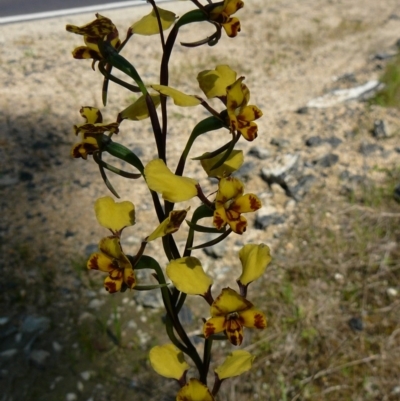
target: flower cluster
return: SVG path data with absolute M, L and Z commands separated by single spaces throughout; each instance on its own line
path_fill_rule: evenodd
M 79 112 L 86 122 L 74 126 L 75 135 L 80 135 L 80 141 L 72 147 L 71 156 L 87 160 L 90 155 L 98 165 L 103 182 L 115 197 L 119 197 L 107 174 L 111 173 L 145 186 L 148 190 L 158 223 L 147 221 L 139 215 L 137 232 L 142 238 L 140 245 L 129 254 L 124 252 L 122 234 L 126 228 L 136 225 L 135 205 L 130 201 L 115 202 L 111 196 L 99 198 L 95 203 L 95 215 L 100 225 L 112 233 L 99 241 L 99 251 L 90 255 L 87 265 L 88 269 L 107 273 L 103 286 L 110 294 L 130 290 L 161 290 L 166 313 L 165 324 L 170 343 L 152 348 L 149 356 L 151 365 L 159 375 L 176 380 L 180 387 L 176 397 L 176 401 L 213 401 L 223 380 L 242 374 L 251 368 L 254 357 L 248 351 L 236 350 L 230 353 L 222 364 L 214 367 L 215 382 L 211 390 L 207 385 L 213 341 L 225 340 L 234 346 L 240 346 L 244 341 L 247 329 L 264 329 L 268 323 L 265 313 L 248 298 L 248 286 L 262 276 L 271 260 L 269 247 L 264 244 L 245 244 L 238 254 L 243 269 L 236 281 L 237 289 L 226 283 L 217 295 L 212 276 L 206 273 L 199 258 L 193 255 L 196 250 L 214 246 L 232 234 L 243 235 L 250 224 L 244 214 L 256 212 L 262 206 L 258 195 L 245 192 L 244 183 L 233 175 L 244 163 L 243 151 L 234 148 L 242 137 L 249 142 L 255 140 L 258 134 L 257 120 L 262 116 L 261 110 L 250 102 L 250 91 L 244 83 L 245 77 L 239 75 L 226 64 L 198 72 L 199 95 L 188 94 L 169 86 L 169 61 L 181 26 L 207 21 L 215 28 L 214 34 L 197 42 L 180 44 L 191 47 L 217 44 L 223 31 L 233 39 L 241 30 L 239 18 L 231 16 L 245 5 L 242 0 L 225 0 L 202 5 L 199 0 L 192 0 L 195 9 L 178 18 L 173 12 L 157 7 L 154 0 L 148 0 L 152 7 L 152 11 L 129 27 L 125 39 L 121 41 L 117 28 L 111 20 L 96 13 L 96 20 L 82 26 L 67 25 L 67 31 L 83 36 L 85 46 L 76 47 L 72 53 L 75 59 L 92 59 L 104 77 L 102 95 L 104 106 L 107 98 L 108 82 L 112 81 L 137 95 L 132 103 L 118 113 L 113 122 L 105 123 L 99 108 L 84 106 Z M 159 35 L 162 46 L 162 55 L 159 82 L 145 84 L 138 70 L 121 53 L 132 35 Z M 169 102 L 181 107 L 203 107 L 209 115 L 195 125 L 184 141 L 179 159 L 171 161 L 167 159 Z M 205 340 L 202 358 L 179 319 L 179 312 L 187 296 L 200 296 L 209 306 L 209 318 L 204 318 L 198 335 Z M 147 119 L 151 125 L 154 137 L 149 139 L 149 147 L 154 140 L 156 157 L 151 160 L 142 160 L 142 156 L 114 140 L 126 137 L 125 124 Z M 225 144 L 190 160 L 189 155 L 198 137 L 218 130 L 224 132 Z M 168 262 L 164 267 L 146 251 L 147 243 L 160 240 Z M 135 273 L 139 269 L 152 269 L 156 283 L 139 284 Z M 185 174 L 186 165 L 190 162 L 202 168 L 203 176 L 192 177 Z M 215 189 L 207 196 L 201 184 L 206 177 L 214 177 Z M 206 232 L 217 235 L 211 242 L 197 243 L 197 234 Z M 182 233 L 186 227 L 186 243 L 180 247 L 173 236 L 179 229 Z M 118 69 L 125 77 L 115 76 L 112 69 Z M 199 224 L 200 219 L 207 219 L 205 225 Z M 177 206 L 190 200 L 190 205 Z M 198 373 L 189 373 L 194 367 Z

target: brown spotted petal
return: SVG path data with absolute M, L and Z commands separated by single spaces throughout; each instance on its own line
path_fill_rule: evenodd
M 123 253 L 119 238 L 114 236 L 108 237 L 102 239 L 99 244 L 99 248 L 100 252 L 92 254 L 89 259 L 87 265 L 88 269 L 94 269 L 109 273 L 104 282 L 104 285 L 107 291 L 111 293 L 120 291 L 123 285 L 124 285 L 131 289 L 135 287 L 136 283 L 135 275 L 131 264 L 127 256 Z
M 87 24 L 80 27 L 73 25 L 68 24 L 66 27 L 66 30 L 76 34 L 102 38 L 112 32 L 116 29 L 115 25 L 113 24 L 111 20 L 99 14 L 95 14 L 97 19 Z

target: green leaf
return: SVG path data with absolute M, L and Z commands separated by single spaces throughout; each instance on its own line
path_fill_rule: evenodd
M 99 41 L 98 45 L 101 53 L 104 59 L 114 67 L 118 69 L 126 74 L 132 78 L 137 84 L 141 90 L 143 94 L 147 94 L 147 90 L 141 78 L 136 70 L 132 64 L 117 52 L 113 46 L 108 42 Z
M 144 167 L 141 161 L 134 153 L 124 146 L 118 143 L 110 141 L 105 144 L 103 149 L 113 156 L 125 161 L 133 166 L 139 170 L 142 175 L 144 174 Z
M 214 227 L 208 227 L 200 225 L 194 224 L 191 221 L 187 220 L 186 221 L 186 222 L 189 226 L 191 228 L 195 231 L 197 232 L 210 233 L 222 233 L 225 231 L 223 230 L 219 230 Z
M 179 19 L 176 24 L 177 28 L 179 28 L 184 25 L 191 23 L 198 22 L 207 21 L 209 20 L 209 16 L 201 10 L 197 9 L 198 10 L 192 10 L 185 14 L 180 18 Z

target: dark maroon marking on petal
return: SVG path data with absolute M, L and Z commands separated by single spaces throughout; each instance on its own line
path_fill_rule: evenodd
M 88 268 L 90 269 L 99 270 L 98 261 L 99 254 L 95 254 L 89 259 Z
M 254 113 L 255 115 L 255 119 L 257 119 L 259 118 L 263 115 L 261 111 L 262 110 L 256 109 Z
M 207 338 L 214 334 L 215 332 L 215 326 L 208 322 L 206 322 L 204 332 L 205 337 Z
M 247 227 L 247 221 L 243 221 L 239 222 L 236 226 L 236 231 L 235 231 L 236 233 L 241 235 L 242 234 L 246 231 Z
M 133 277 L 129 276 L 126 281 L 127 286 L 131 289 L 136 285 L 136 281 L 135 277 Z
M 266 327 L 266 324 L 264 316 L 260 313 L 254 316 L 254 326 L 259 329 L 262 329 Z
M 218 229 L 222 228 L 226 223 L 225 222 L 218 214 L 214 214 L 213 222 L 215 227 Z
M 106 290 L 110 293 L 114 293 L 117 292 L 116 285 L 116 283 L 112 282 L 106 282 L 108 283 L 104 283 L 104 286 Z
M 253 211 L 255 211 L 261 208 L 261 203 L 257 197 L 251 194 L 249 194 L 250 206 Z

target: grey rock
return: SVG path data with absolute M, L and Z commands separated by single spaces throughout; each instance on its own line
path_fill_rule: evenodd
M 29 361 L 33 363 L 35 365 L 40 368 L 44 368 L 46 360 L 50 357 L 50 353 L 44 350 L 33 350 L 32 352 L 31 350 L 29 357 Z
M 319 146 L 323 141 L 321 137 L 319 136 L 312 136 L 308 138 L 307 138 L 305 142 L 306 146 L 311 147 Z
M 256 229 L 263 230 L 272 225 L 277 225 L 285 223 L 286 217 L 278 213 L 273 213 L 269 215 L 260 215 L 256 216 L 255 223 L 254 225 Z
M 248 154 L 257 158 L 261 160 L 263 160 L 267 159 L 270 155 L 270 151 L 267 149 L 259 147 L 255 147 L 255 146 L 249 150 Z
M 226 241 L 222 241 L 210 247 L 203 248 L 204 253 L 209 256 L 215 259 L 222 258 L 226 253 Z M 211 235 L 206 237 L 208 238 L 203 242 L 207 242 L 211 241 L 217 237 Z
M 305 106 L 304 107 L 300 107 L 300 108 L 296 110 L 296 113 L 301 114 L 307 114 L 309 110 L 309 108 Z
M 329 153 L 319 159 L 314 161 L 314 165 L 315 164 L 318 166 L 325 168 L 331 167 L 337 163 L 339 159 L 339 156 L 335 154 L 331 153 Z
M 135 300 L 138 304 L 144 306 L 142 307 L 146 307 L 154 309 L 159 309 L 163 307 L 163 303 L 160 291 L 156 291 L 154 290 L 152 291 L 138 291 L 136 297 L 135 295 Z
M 359 151 L 360 153 L 366 156 L 376 152 L 384 150 L 383 149 L 383 147 L 379 145 L 373 143 L 369 143 L 363 142 L 360 144 Z
M 9 174 L 5 174 L 1 176 L 0 177 L 0 187 L 12 186 L 13 185 L 17 184 L 19 181 L 18 176 Z
M 35 334 L 44 332 L 49 329 L 50 325 L 50 319 L 46 317 L 40 316 L 27 316 L 23 322 L 21 328 L 21 333 Z
M 398 153 L 400 153 L 400 146 L 396 147 L 395 146 L 395 151 Z
M 10 319 L 8 318 L 10 317 L 0 317 L 0 326 L 2 326 L 8 323 Z
M 335 148 L 341 144 L 342 142 L 342 140 L 334 136 L 331 136 L 324 141 L 328 143 L 334 148 Z
M 394 57 L 397 54 L 392 53 L 388 53 L 382 52 L 374 55 L 372 59 L 381 61 L 382 60 L 386 60 Z
M 99 251 L 98 244 L 88 244 L 85 248 L 84 253 L 87 258 L 89 258 L 91 254 L 95 253 Z
M 374 137 L 378 139 L 387 138 L 391 135 L 389 135 L 387 125 L 384 120 L 379 119 L 374 121 L 374 127 L 372 131 L 373 138 Z
M 250 177 L 254 175 L 255 166 L 254 162 L 248 161 L 250 162 L 245 162 L 240 168 L 240 169 L 236 171 L 233 175 L 242 181 L 246 182 L 248 181 Z
M 0 352 L 0 358 L 3 359 L 9 359 L 15 356 L 18 352 L 18 350 L 14 348 Z
M 270 142 L 270 144 L 275 146 L 279 148 L 284 148 L 288 147 L 289 143 L 289 141 L 283 138 L 272 138 Z
M 373 80 L 359 86 L 347 89 L 337 89 L 330 92 L 320 97 L 313 99 L 308 102 L 306 106 L 313 108 L 324 108 L 331 107 L 337 104 L 348 101 L 355 100 L 365 100 L 369 98 L 374 95 L 377 91 L 381 89 L 383 85 L 377 80 Z
M 101 299 L 102 300 L 95 298 L 88 303 L 88 308 L 93 309 L 98 309 L 105 304 L 105 300 Z
M 309 175 L 302 176 L 298 181 L 296 185 L 291 190 L 291 192 L 293 196 L 296 200 L 300 200 L 301 199 L 308 193 L 311 188 L 316 182 L 316 177 L 311 174 L 307 174 Z
M 265 167 L 261 169 L 261 176 L 267 183 L 271 184 L 275 182 L 279 183 L 279 179 L 283 179 L 287 175 L 298 167 L 299 160 L 300 158 L 299 154 L 285 154 L 275 159 L 270 163 L 270 167 Z
M 183 305 L 178 315 L 182 324 L 187 325 L 191 324 L 193 321 L 193 314 L 191 310 L 187 305 Z

